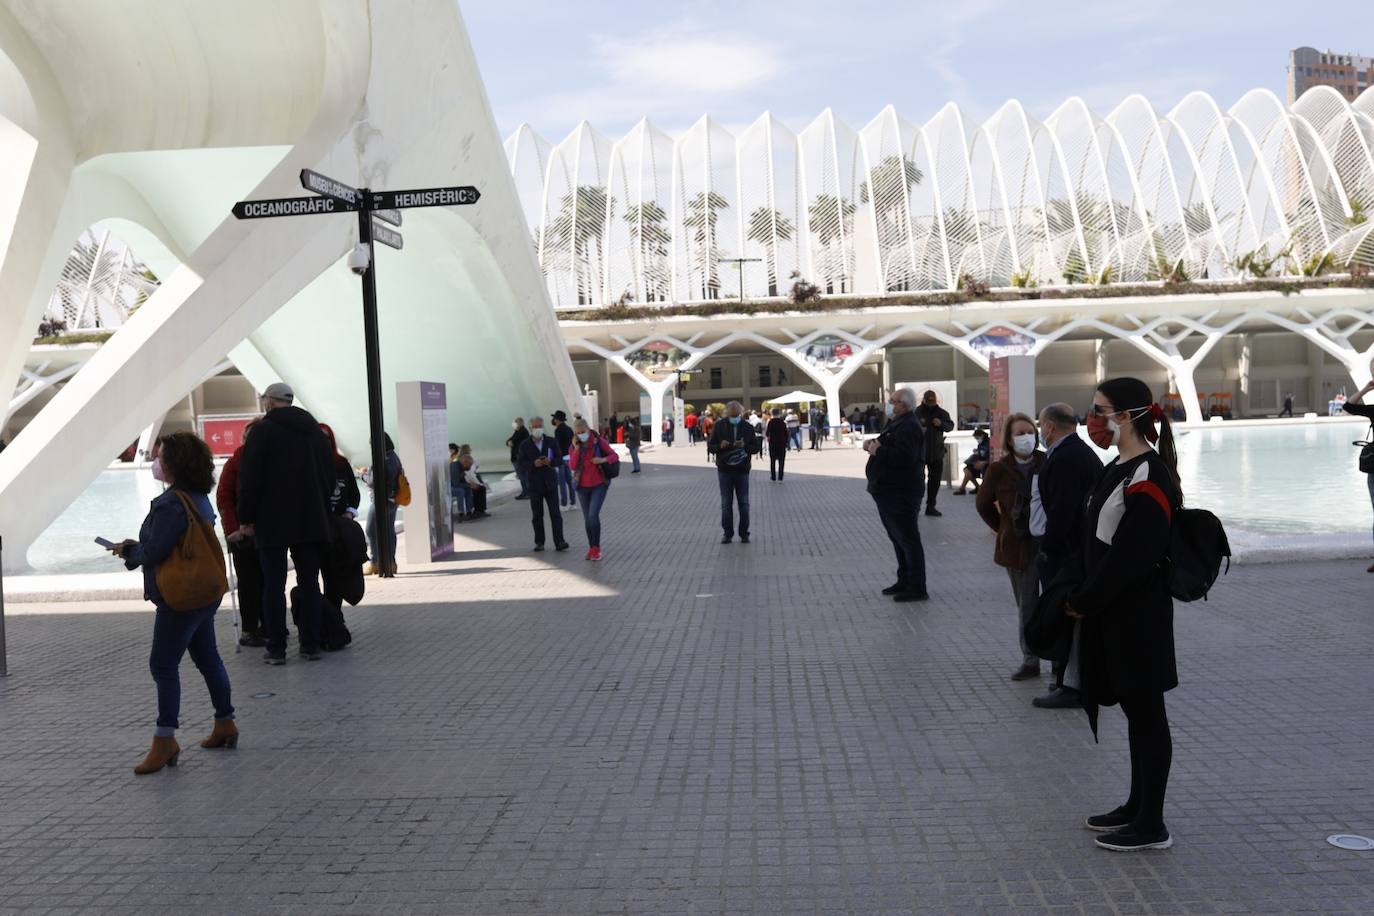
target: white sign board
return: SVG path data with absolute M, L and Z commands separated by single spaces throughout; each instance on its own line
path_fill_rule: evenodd
M 428 564 L 453 554 L 453 534 L 449 476 L 448 428 L 445 384 L 431 382 L 404 382 L 396 384 L 399 426 L 399 453 L 412 493 L 412 502 L 405 510 L 405 559 L 408 564 Z

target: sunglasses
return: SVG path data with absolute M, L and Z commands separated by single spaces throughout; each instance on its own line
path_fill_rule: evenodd
M 1113 407 L 1103 407 L 1094 403 L 1089 410 L 1089 414 L 1093 416 L 1103 417 L 1113 415 L 1120 412 Z

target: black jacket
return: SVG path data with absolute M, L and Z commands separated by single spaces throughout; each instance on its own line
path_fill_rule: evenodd
M 913 411 L 889 421 L 877 439 L 878 447 L 869 457 L 866 467 L 869 493 L 875 496 L 889 495 L 906 497 L 916 494 L 923 485 L 924 435 Z
M 1062 561 L 1082 546 L 1082 528 L 1088 494 L 1103 465 L 1095 451 L 1075 433 L 1069 435 L 1050 452 L 1038 474 L 1038 484 L 1041 504 L 1046 516 L 1046 526 L 1040 542 L 1040 551 L 1056 561 Z
M 943 461 L 945 455 L 944 442 L 946 434 L 954 429 L 954 424 L 950 414 L 938 405 L 931 406 L 921 403 L 916 410 L 916 416 L 925 436 L 925 458 L 926 462 Z M 937 428 L 931 424 L 934 419 L 939 419 L 941 425 Z
M 741 417 L 739 424 L 732 424 L 728 418 L 723 418 L 714 424 L 707 447 L 715 452 L 717 470 L 735 473 L 747 473 L 751 468 L 751 457 L 760 452 L 760 440 L 754 428 Z M 743 449 L 726 447 L 724 443 L 742 441 Z M 739 454 L 742 449 L 744 453 L 742 459 Z
M 566 458 L 570 452 L 574 438 L 574 434 L 570 424 L 564 422 L 555 427 L 553 434 L 559 447 L 561 457 Z
M 259 546 L 278 547 L 310 543 L 327 543 L 331 537 L 329 504 L 336 482 L 334 454 L 325 435 L 312 415 L 297 406 L 274 408 L 255 426 L 245 441 L 241 458 L 237 512 L 241 525 L 254 525 Z
M 346 458 L 339 456 L 334 456 L 335 474 L 329 502 L 330 515 L 345 515 L 349 509 L 357 510 L 360 505 L 360 491 L 352 467 Z
M 530 438 L 530 434 L 527 428 L 522 425 L 516 428 L 506 442 L 510 450 L 510 458 L 512 465 L 516 465 L 519 459 L 518 456 L 521 443 Z
M 557 468 L 560 463 L 560 448 L 554 437 L 547 434 L 537 440 L 528 435 L 519 445 L 517 457 L 517 466 L 525 472 L 529 488 L 536 493 L 557 492 Z M 549 466 L 536 467 L 533 462 L 540 458 L 550 459 Z

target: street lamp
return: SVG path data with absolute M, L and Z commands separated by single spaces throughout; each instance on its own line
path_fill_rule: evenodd
M 739 299 L 744 300 L 743 277 L 744 264 L 761 262 L 762 258 L 725 258 L 718 259 L 718 263 L 725 264 L 734 264 L 738 265 L 739 277 Z

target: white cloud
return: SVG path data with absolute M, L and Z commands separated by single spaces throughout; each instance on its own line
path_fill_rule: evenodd
M 618 83 L 686 93 L 729 93 L 754 88 L 771 80 L 782 71 L 782 60 L 778 48 L 756 41 L 702 37 L 676 37 L 662 34 L 648 38 L 598 39 L 598 55 L 605 63 L 610 75 Z

